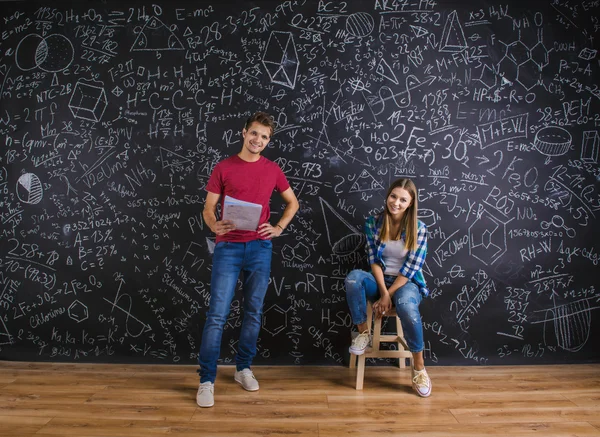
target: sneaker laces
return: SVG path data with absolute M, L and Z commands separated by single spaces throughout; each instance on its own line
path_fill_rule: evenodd
M 208 384 L 202 383 L 199 387 L 199 392 L 202 393 L 206 391 L 208 391 L 212 392 L 213 388 L 213 386 L 212 384 Z
M 429 387 L 429 383 L 430 381 L 428 376 L 426 372 L 424 371 L 415 371 L 415 374 L 413 378 L 413 383 L 418 386 L 424 386 Z
M 242 378 L 245 378 L 256 379 L 251 369 L 246 368 L 239 372 Z
M 364 348 L 369 344 L 370 340 L 370 336 L 368 331 L 366 331 L 362 333 L 355 337 L 353 344 L 355 347 Z

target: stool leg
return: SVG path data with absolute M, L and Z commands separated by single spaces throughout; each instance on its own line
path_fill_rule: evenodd
M 356 382 L 356 390 L 362 390 L 363 388 L 364 377 L 365 365 L 366 358 L 364 354 L 357 357 L 358 364 Z
M 377 318 L 379 319 L 375 319 L 374 324 L 373 331 L 372 344 L 372 348 L 374 352 L 378 352 L 380 349 L 381 336 L 381 332 L 382 318 Z
M 403 332 L 400 319 L 396 314 L 395 320 L 396 318 L 396 326 L 397 334 L 399 338 L 403 338 Z M 406 359 L 404 358 L 399 358 L 399 368 L 404 369 L 406 366 Z M 398 350 L 405 350 L 404 346 L 401 341 L 397 341 L 396 343 L 398 348 Z

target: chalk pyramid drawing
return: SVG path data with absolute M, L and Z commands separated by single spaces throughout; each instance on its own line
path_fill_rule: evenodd
M 290 32 L 272 31 L 263 56 L 262 62 L 269 75 L 272 82 L 294 89 L 300 63 L 295 46 L 293 36 Z
M 439 52 L 460 52 L 464 50 L 468 47 L 463 29 L 458 19 L 457 12 L 453 11 L 449 15 L 446 20 L 440 43 Z
M 386 59 L 382 58 L 381 59 L 376 69 L 377 74 L 381 75 L 383 77 L 393 82 L 394 84 L 398 85 L 399 83 L 397 78 L 393 71 L 389 65 L 385 60 Z
M 191 160 L 172 151 L 166 149 L 160 146 L 160 154 L 162 165 L 162 169 L 169 168 L 169 167 L 179 169 L 186 164 L 191 163 Z
M 349 192 L 357 192 L 377 190 L 383 190 L 384 188 L 367 170 L 363 170 L 360 175 L 357 179 L 353 184 Z
M 419 38 L 428 34 L 429 34 L 429 31 L 424 28 L 420 26 L 410 25 L 410 27 L 414 34 L 416 38 Z
M 176 50 L 184 50 L 184 46 L 176 35 L 160 20 L 156 17 L 151 17 L 146 23 L 138 35 L 131 48 L 131 51 L 153 51 Z
M 360 232 L 345 220 L 341 216 L 338 212 L 333 209 L 323 198 L 319 198 L 321 206 L 325 224 L 328 241 L 332 249 L 333 254 L 340 256 L 345 256 L 355 252 L 363 247 L 366 240 L 364 234 Z

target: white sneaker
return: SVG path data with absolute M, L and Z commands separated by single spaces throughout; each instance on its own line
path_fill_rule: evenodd
M 413 388 L 417 393 L 420 397 L 427 397 L 431 394 L 432 386 L 431 380 L 428 375 L 425 369 L 418 371 L 413 368 L 412 373 L 412 384 Z
M 254 375 L 252 371 L 248 368 L 241 371 L 236 371 L 234 375 L 235 381 L 242 385 L 243 388 L 248 391 L 255 391 L 259 390 L 259 384 Z
M 356 355 L 362 355 L 369 346 L 371 346 L 371 337 L 369 331 L 365 331 L 361 333 L 354 338 L 350 347 L 349 350 L 350 353 Z
M 198 389 L 196 398 L 198 406 L 205 408 L 208 407 L 212 407 L 214 404 L 214 384 L 209 381 L 200 384 Z

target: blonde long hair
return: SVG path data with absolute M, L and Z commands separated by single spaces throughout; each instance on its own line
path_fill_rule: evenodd
M 417 217 L 418 203 L 417 189 L 414 183 L 410 179 L 402 178 L 393 182 L 388 189 L 385 200 L 385 206 L 381 216 L 383 220 L 383 224 L 381 228 L 379 236 L 380 240 L 384 242 L 393 239 L 390 234 L 391 224 L 391 220 L 387 205 L 387 200 L 394 189 L 399 188 L 405 189 L 412 197 L 411 205 L 407 209 L 401 220 L 400 227 L 400 233 L 397 238 L 400 239 L 400 235 L 403 230 L 405 231 L 405 248 L 408 250 L 415 250 L 417 247 L 418 221 Z

